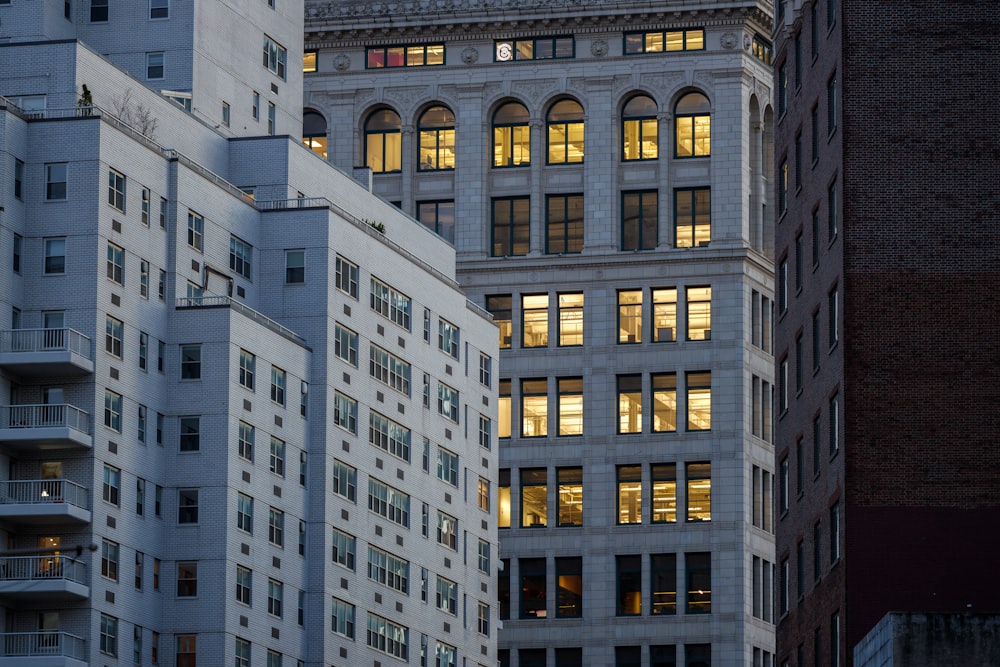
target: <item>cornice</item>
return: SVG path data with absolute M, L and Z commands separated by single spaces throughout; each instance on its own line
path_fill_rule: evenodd
M 662 0 L 655 2 L 640 0 L 590 0 L 583 6 L 576 0 L 390 0 L 370 2 L 354 0 L 306 0 L 305 42 L 309 48 L 330 48 L 370 44 L 374 41 L 405 43 L 411 42 L 492 40 L 500 36 L 517 37 L 537 35 L 580 34 L 635 30 L 652 30 L 695 25 L 705 27 L 738 25 L 748 23 L 768 35 L 771 30 L 771 5 L 769 0 Z

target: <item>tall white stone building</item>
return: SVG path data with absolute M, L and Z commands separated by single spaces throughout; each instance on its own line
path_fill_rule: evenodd
M 771 3 L 764 0 L 625 2 L 517 1 L 376 2 L 311 0 L 306 2 L 304 143 L 358 178 L 455 245 L 459 282 L 500 324 L 500 611 L 502 622 L 499 661 L 503 667 L 602 665 L 772 665 L 774 648 L 773 567 L 771 286 L 773 273 L 769 174 L 771 161 Z
M 0 666 L 116 665 L 318 667 L 395 663 L 492 664 L 497 659 L 497 451 L 497 326 L 457 287 L 455 248 L 300 145 L 302 5 L 256 1 L 139 2 L 11 0 L 0 3 L 0 483 Z

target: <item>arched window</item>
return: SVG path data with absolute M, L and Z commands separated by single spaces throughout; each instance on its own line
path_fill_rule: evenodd
M 302 138 L 303 144 L 319 155 L 326 159 L 328 155 L 327 123 L 324 117 L 320 114 L 312 110 L 305 110 L 303 114 L 303 123 Z
M 501 106 L 495 113 L 493 119 L 493 167 L 509 167 L 526 166 L 530 164 L 530 132 L 528 111 L 525 106 L 517 102 L 510 102 Z
M 709 100 L 702 93 L 689 93 L 678 101 L 675 108 L 675 127 L 676 131 L 675 150 L 675 158 L 710 156 L 710 131 L 711 127 L 710 106 Z
M 623 160 L 627 161 L 636 160 L 652 160 L 658 158 L 658 122 L 656 117 L 657 109 L 655 101 L 646 95 L 636 95 L 627 102 L 622 113 Z
M 455 163 L 455 118 L 453 113 L 444 106 L 435 106 L 430 108 L 421 115 L 418 125 L 419 133 L 419 160 L 418 171 L 424 171 L 454 169 Z
M 391 109 L 381 109 L 372 113 L 368 118 L 365 124 L 365 164 L 372 169 L 374 173 L 398 172 L 401 168 L 401 123 L 399 115 Z
M 582 163 L 584 159 L 584 118 L 582 105 L 573 100 L 562 100 L 553 105 L 549 111 L 547 119 L 548 164 Z

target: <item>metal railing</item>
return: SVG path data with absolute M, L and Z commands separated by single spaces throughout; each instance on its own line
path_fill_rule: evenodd
M 243 303 L 227 296 L 212 295 L 199 297 L 186 297 L 177 299 L 176 308 L 227 307 L 233 309 L 257 323 L 295 342 L 305 345 L 305 340 L 293 331 Z
M 85 585 L 86 565 L 78 560 L 59 555 L 45 555 L 43 556 L 25 556 L 0 558 L 0 583 L 12 581 L 35 581 L 66 580 Z
M 33 329 L 17 329 L 0 331 L 0 352 L 6 353 L 19 352 L 32 352 L 69 351 L 91 360 L 91 341 L 87 336 L 71 328 L 53 329 L 31 328 Z
M 86 660 L 84 639 L 78 636 L 58 631 L 42 631 L 38 632 L 0 633 L 2 641 L 2 657 L 59 656 L 82 660 Z
M 0 504 L 52 504 L 65 503 L 89 510 L 88 495 L 86 487 L 66 479 L 46 479 L 44 480 L 8 480 L 0 482 Z
M 27 429 L 35 428 L 66 427 L 89 435 L 89 413 L 69 404 L 26 404 L 24 405 L 0 406 L 0 428 L 23 428 Z

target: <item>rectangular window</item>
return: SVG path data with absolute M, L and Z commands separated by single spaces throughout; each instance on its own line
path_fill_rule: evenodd
M 658 193 L 656 190 L 622 192 L 621 251 L 651 250 L 656 248 L 658 231 Z
M 67 197 L 67 172 L 68 168 L 67 163 L 49 163 L 45 165 L 46 191 L 45 200 L 52 201 L 65 200 Z M 106 15 L 106 4 L 105 6 L 105 17 Z
M 520 558 L 519 562 L 521 599 L 520 600 L 520 617 L 524 619 L 535 618 L 543 618 L 547 617 L 546 594 L 547 589 L 546 582 L 546 558 Z
M 675 432 L 677 428 L 677 397 L 676 374 L 672 373 L 664 373 L 662 374 L 652 374 L 651 380 L 653 398 L 652 402 L 653 420 L 652 431 L 657 432 Z
M 355 632 L 355 606 L 347 602 L 334 597 L 332 598 L 331 625 L 332 632 L 354 640 Z
M 705 38 L 704 29 L 690 29 L 686 30 L 663 31 L 629 32 L 624 35 L 624 51 L 625 55 L 696 50 L 703 50 L 705 46 Z
M 477 629 L 480 634 L 488 637 L 490 634 L 490 605 L 480 601 L 477 604 Z
M 438 511 L 437 516 L 437 529 L 436 538 L 438 543 L 451 549 L 457 551 L 458 547 L 458 519 L 442 512 Z
M 370 344 L 370 376 L 405 395 L 410 396 L 411 368 L 410 364 L 374 344 Z
M 711 430 L 711 371 L 702 372 L 686 372 L 687 390 L 687 431 L 693 431 Z
M 711 613 L 712 580 L 711 573 L 711 553 L 685 553 L 687 588 L 687 614 Z
M 827 100 L 828 134 L 831 136 L 836 129 L 838 121 L 837 116 L 837 78 L 835 72 L 827 82 Z
M 510 469 L 500 469 L 498 477 L 498 528 L 511 528 L 511 492 Z
M 251 651 L 251 645 L 249 641 L 236 637 L 234 650 L 235 656 L 235 667 L 250 667 Z M 136 661 L 136 664 L 141 664 L 140 661 Z
M 617 524 L 622 525 L 642 523 L 642 469 L 640 465 L 617 466 Z
M 618 344 L 634 344 L 643 342 L 642 319 L 643 294 L 642 290 L 619 290 L 617 294 L 618 304 Z
M 268 613 L 276 617 L 281 618 L 283 613 L 283 583 L 273 579 L 268 579 L 268 599 L 267 603 Z
M 120 469 L 104 464 L 103 477 L 102 496 L 104 501 L 116 506 L 120 506 L 120 485 L 121 473 Z
M 121 394 L 105 389 L 104 423 L 106 427 L 118 433 L 122 433 L 122 404 L 123 398 Z
M 335 459 L 333 467 L 332 492 L 352 502 L 356 501 L 356 491 L 357 473 L 356 469 Z
M 100 652 L 113 657 L 117 657 L 118 653 L 117 643 L 118 625 L 118 619 L 101 613 L 100 620 Z M 48 633 L 46 633 L 37 638 L 43 642 L 49 640 Z M 61 636 L 57 634 L 50 638 L 57 641 Z
M 460 328 L 443 319 L 439 318 L 438 323 L 438 348 L 456 360 L 459 358 L 460 338 Z
M 169 17 L 169 0 L 150 0 L 149 5 L 149 19 L 164 19 Z
M 788 201 L 789 171 L 787 160 L 782 159 L 778 169 L 777 195 L 778 213 L 779 217 L 784 215 L 787 211 Z
M 710 286 L 686 287 L 687 313 L 687 340 L 711 340 L 711 310 L 712 290 Z
M 197 597 L 198 566 L 197 562 L 185 561 L 177 562 L 177 597 Z
M 229 261 L 231 270 L 247 279 L 251 279 L 252 263 L 252 246 L 248 243 L 232 235 L 230 239 Z
M 281 406 L 285 406 L 285 392 L 287 375 L 285 371 L 272 365 L 271 372 L 270 397 L 273 402 Z
M 251 534 L 253 533 L 253 498 L 239 492 L 237 506 L 237 528 Z
M 546 199 L 546 254 L 570 254 L 582 252 L 584 237 L 584 210 L 582 193 L 572 195 L 549 195 Z
M 349 261 L 338 255 L 336 259 L 335 286 L 341 291 L 356 299 L 358 298 L 358 291 L 359 269 L 357 265 Z
M 146 485 L 146 480 L 141 478 L 137 478 L 136 483 L 136 512 L 137 516 L 144 516 Z
M 16 273 L 20 273 L 21 269 L 21 259 L 23 243 L 23 237 L 18 234 L 14 234 L 13 238 L 12 261 L 12 270 Z
M 676 615 L 677 589 L 676 585 L 677 569 L 677 561 L 676 554 L 651 554 L 650 559 L 651 601 L 651 613 L 655 615 Z
M 107 278 L 123 286 L 124 286 L 124 249 L 108 242 L 107 249 L 106 274 Z
M 101 557 L 101 575 L 113 581 L 118 581 L 119 549 L 119 544 L 105 539 L 106 540 L 102 540 Z
M 436 605 L 438 609 L 452 615 L 457 615 L 458 589 L 458 584 L 440 576 L 436 577 Z
M 400 46 L 388 46 L 368 47 L 366 54 L 366 68 L 370 69 L 441 65 L 445 65 L 445 45 L 440 43 Z
M 491 449 L 492 443 L 492 423 L 490 419 L 484 415 L 480 414 L 479 417 L 479 426 L 478 435 L 479 445 L 487 450 Z
M 521 469 L 521 528 L 540 528 L 548 525 L 547 516 L 547 470 L 543 468 Z
M 711 236 L 711 217 L 710 208 L 711 192 L 709 188 L 699 188 L 697 189 L 681 189 L 675 190 L 675 247 L 679 248 L 708 246 Z
M 479 383 L 486 387 L 492 387 L 492 358 L 488 355 L 484 353 L 480 353 L 479 364 Z
M 839 504 L 834 504 L 829 510 L 830 528 L 830 556 L 831 566 L 837 563 L 840 558 L 840 511 Z
M 144 299 L 148 299 L 149 293 L 149 261 L 140 258 L 140 296 Z
M 575 45 L 573 36 L 563 36 L 561 37 L 528 38 L 513 40 L 497 40 L 494 44 L 494 62 L 500 62 L 533 60 L 544 59 L 565 59 L 575 57 Z
M 441 200 L 439 201 L 422 201 L 417 203 L 417 219 L 426 227 L 453 244 L 455 240 L 455 205 L 453 200 Z M 441 135 L 443 141 L 447 135 L 452 137 L 451 143 L 453 147 L 453 130 L 442 130 L 421 131 L 421 140 L 427 137 L 432 151 L 436 151 L 437 136 Z M 441 156 L 442 166 L 439 168 L 445 168 L 445 160 L 449 161 L 446 166 L 453 167 L 453 161 L 451 156 Z M 423 165 L 422 169 L 435 168 Z M 434 162 L 428 157 L 431 166 Z
M 148 52 L 146 55 L 146 80 L 161 80 L 165 78 L 165 56 L 164 52 Z
M 238 453 L 240 457 L 249 462 L 253 462 L 254 454 L 255 427 L 240 420 L 238 428 Z
M 139 551 L 135 551 L 134 583 L 134 587 L 139 590 L 141 590 L 143 585 L 144 554 Z
M 583 616 L 582 597 L 583 584 L 582 567 L 582 557 L 559 557 L 555 559 L 556 591 L 556 618 L 578 618 Z
M 409 630 L 404 626 L 398 625 L 382 617 L 369 612 L 366 636 L 366 642 L 369 647 L 396 657 L 404 661 L 408 660 L 408 641 Z
M 701 463 L 687 463 L 686 468 L 687 490 L 687 509 L 686 518 L 688 522 L 711 521 L 711 464 L 707 462 Z
M 498 437 L 502 439 L 511 437 L 512 423 L 511 381 L 511 380 L 499 380 L 498 407 Z
M 558 345 L 562 347 L 567 346 L 578 346 L 583 345 L 584 297 L 583 293 L 563 293 L 558 295 Z
M 676 464 L 669 463 L 667 464 L 655 464 L 651 465 L 652 481 L 652 523 L 673 523 L 677 521 L 677 493 Z
M 398 291 L 372 276 L 370 283 L 370 308 L 408 331 L 411 331 L 411 299 Z
M 23 188 L 25 163 L 21 160 L 15 158 L 14 181 L 14 196 L 19 200 L 23 200 Z
M 267 134 L 274 135 L 276 131 L 276 107 L 275 103 L 269 101 L 267 104 Z
M 788 66 L 787 62 L 782 62 L 778 68 L 778 73 L 776 85 L 777 108 L 779 120 L 786 112 L 788 107 Z M 779 3 L 783 6 L 783 0 Z M 779 211 L 783 211 L 783 208 L 779 208 Z
M 273 507 L 269 508 L 268 529 L 268 542 L 279 547 L 283 547 L 284 543 L 284 512 Z
M 271 473 L 283 478 L 285 474 L 285 458 L 286 442 L 271 435 L 270 450 L 269 469 Z
M 176 635 L 176 667 L 195 667 L 197 656 L 197 635 Z
M 821 531 L 821 526 L 820 522 L 816 522 L 813 527 L 813 559 L 814 581 L 818 582 L 821 578 L 822 570 Z
M 490 543 L 479 538 L 478 545 L 478 567 L 481 572 L 485 573 L 489 573 L 491 560 L 490 551 Z
M 236 565 L 236 600 L 247 605 L 251 605 L 252 601 L 252 572 L 250 569 L 240 565 Z
M 835 239 L 838 233 L 838 209 L 837 186 L 836 179 L 828 187 L 828 238 L 831 242 Z
M 204 217 L 193 211 L 189 210 L 187 218 L 187 244 L 199 252 L 203 252 L 204 226 Z
M 838 322 L 838 312 L 839 308 L 838 301 L 838 288 L 835 286 L 828 294 L 828 342 L 830 349 L 834 348 L 837 344 L 839 339 Z
M 616 565 L 616 586 L 617 590 L 616 603 L 616 615 L 621 616 L 637 616 L 642 614 L 641 587 L 641 555 L 620 555 L 615 557 Z
M 437 460 L 436 473 L 438 478 L 456 487 L 458 486 L 459 456 L 445 449 L 438 447 L 437 452 Z
M 167 276 L 166 271 L 162 269 L 158 271 L 158 298 L 162 301 L 164 301 L 166 297 L 166 284 Z
M 633 433 L 641 433 L 643 428 L 642 417 L 642 375 L 619 375 L 617 379 L 618 413 L 618 433 L 622 434 Z
M 677 320 L 677 290 L 673 288 L 661 288 L 652 290 L 653 311 L 652 316 L 653 338 L 654 342 L 674 342 L 676 338 Z
M 583 415 L 584 409 L 583 378 L 557 378 L 558 402 L 558 436 L 572 436 L 583 435 Z
M 439 382 L 437 394 L 437 408 L 439 413 L 457 424 L 459 421 L 459 406 L 460 396 L 458 391 L 444 384 Z
M 125 209 L 126 179 L 125 175 L 113 169 L 109 169 L 108 174 L 108 204 L 114 208 L 124 213 Z
M 355 567 L 356 540 L 354 536 L 345 533 L 334 528 L 332 531 L 332 561 L 335 563 L 353 571 Z
M 106 327 L 105 344 L 106 352 L 120 359 L 122 358 L 123 330 L 123 322 L 110 316 L 106 316 Z
M 244 387 L 252 391 L 254 390 L 255 382 L 255 365 L 256 359 L 255 355 L 241 348 L 239 360 L 239 384 Z
M 286 76 L 287 49 L 266 35 L 263 40 L 262 65 L 280 78 L 284 80 Z
M 285 284 L 301 284 L 305 282 L 305 250 L 299 249 L 290 249 L 285 251 Z
M 338 426 L 354 434 L 357 434 L 357 401 L 336 391 L 334 403 L 334 423 Z
M 521 384 L 521 412 L 522 416 L 521 437 L 542 437 L 547 435 L 548 417 L 547 379 L 522 379 Z
M 477 505 L 480 510 L 489 513 L 490 509 L 490 481 L 479 476 L 477 484 Z
M 61 274 L 65 272 L 66 239 L 59 236 L 59 238 L 46 238 L 44 241 L 44 249 L 45 253 L 44 262 L 44 273 L 49 275 L 54 274 Z
M 195 524 L 199 523 L 199 489 L 178 489 L 178 524 Z
M 411 430 L 373 410 L 370 411 L 369 440 L 372 445 L 376 446 L 405 461 L 410 461 Z
M 200 416 L 181 416 L 179 420 L 180 433 L 179 438 L 179 451 L 185 452 L 200 451 Z
M 492 315 L 494 323 L 499 327 L 499 345 L 500 349 L 510 349 L 512 341 L 512 299 L 511 295 L 493 295 L 485 297 L 486 310 Z
M 508 198 L 493 198 L 492 203 L 492 240 L 491 255 L 497 257 L 526 255 L 529 251 L 530 239 L 530 216 L 529 197 L 510 197 Z
M 543 294 L 539 295 L 522 295 L 522 347 L 528 348 L 533 347 L 546 347 L 548 343 L 548 295 Z
M 373 512 L 393 522 L 405 527 L 409 527 L 409 518 L 410 496 L 373 478 L 369 478 L 368 499 L 368 509 Z

